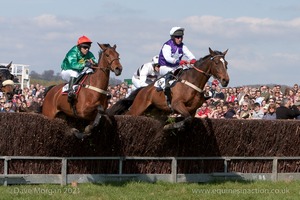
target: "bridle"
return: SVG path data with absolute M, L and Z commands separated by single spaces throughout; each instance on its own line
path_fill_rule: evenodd
M 205 92 L 200 88 L 190 82 L 186 80 L 180 80 L 181 83 L 185 84 L 194 89 L 200 93 L 201 93 Z M 213 76 L 212 74 L 204 71 L 198 68 L 193 65 L 191 65 L 191 68 L 195 69 L 198 72 L 203 74 L 209 78 L 209 77 Z M 216 56 L 211 56 L 210 59 L 212 61 L 215 59 L 213 58 L 219 57 L 223 57 L 224 59 L 224 55 L 214 55 Z M 209 67 L 208 72 L 210 69 Z
M 104 67 L 105 66 L 92 66 L 93 69 L 98 69 L 98 68 L 106 70 L 112 70 L 111 65 L 112 67 L 113 62 L 117 60 L 120 60 L 120 58 L 119 57 L 112 59 L 109 63 L 108 61 L 108 66 Z M 108 56 L 108 54 L 106 55 L 105 52 L 107 49 L 111 48 L 113 47 L 109 47 L 105 49 L 104 50 L 99 52 L 99 56 L 102 60 L 102 54 L 104 54 L 104 55 Z
M 105 66 L 100 66 L 100 64 L 97 66 L 93 66 L 90 68 L 95 69 L 100 69 L 104 71 L 108 71 L 113 69 L 111 67 L 113 63 L 113 62 L 117 60 L 120 60 L 120 58 L 119 57 L 112 59 L 109 63 L 108 61 L 108 66 L 104 67 Z M 83 87 L 89 89 L 90 89 L 97 92 L 101 94 L 108 95 L 109 93 L 109 92 L 100 88 L 92 86 L 88 84 L 82 84 Z M 112 48 L 114 47 L 109 47 L 107 48 L 106 48 L 102 51 L 99 52 L 99 58 L 103 60 L 102 55 L 110 56 L 107 54 L 108 55 L 104 54 L 107 49 Z
M 192 68 L 201 73 L 207 76 L 208 77 L 214 76 L 213 75 L 198 68 L 193 65 L 191 65 Z M 213 56 L 209 59 L 212 61 L 215 59 L 213 58 L 219 57 L 223 57 L 224 59 L 224 55 L 216 55 L 214 56 Z

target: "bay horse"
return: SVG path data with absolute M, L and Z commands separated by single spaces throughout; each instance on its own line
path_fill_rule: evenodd
M 195 64 L 190 66 L 189 68 L 178 73 L 175 83 L 171 87 L 171 101 L 170 105 L 167 104 L 166 97 L 163 91 L 157 91 L 157 89 L 153 83 L 147 86 L 134 91 L 126 98 L 119 101 L 106 111 L 108 115 L 116 115 L 123 114 L 137 116 L 144 114 L 149 114 L 154 113 L 152 108 L 154 107 L 156 111 L 156 117 L 161 119 L 161 116 L 157 116 L 157 110 L 163 111 L 158 114 L 166 116 L 165 117 L 174 112 L 181 115 L 185 119 L 180 122 L 167 125 L 163 128 L 167 129 L 180 128 L 187 120 L 191 120 L 194 116 L 197 110 L 202 104 L 205 101 L 203 88 L 211 76 L 212 76 L 219 80 L 222 86 L 225 87 L 229 84 L 229 76 L 227 72 L 227 61 L 224 59 L 228 49 L 224 52 L 214 51 L 209 48 L 209 55 L 197 60 Z
M 62 94 L 62 89 L 65 83 L 47 88 L 44 94 L 44 99 L 42 107 L 42 114 L 51 119 L 56 118 L 59 113 L 63 113 L 67 116 L 90 121 L 91 123 L 85 127 L 84 133 L 79 132 L 76 128 L 72 128 L 71 131 L 77 137 L 82 139 L 91 134 L 92 130 L 99 124 L 101 117 L 108 105 L 108 94 L 107 90 L 109 82 L 110 71 L 114 72 L 117 77 L 122 73 L 122 66 L 120 62 L 119 54 L 116 50 L 116 44 L 112 47 L 108 44 L 98 44 L 102 51 L 100 51 L 99 56 L 98 65 L 93 67 L 94 73 L 85 74 L 79 85 L 79 91 L 76 96 L 75 102 L 71 106 L 67 100 L 67 94 Z
M 13 96 L 14 90 L 14 84 L 15 76 L 12 74 L 11 73 L 9 69 L 11 67 L 12 63 L 11 61 L 8 65 L 4 66 L 5 65 L 0 65 L 0 88 L 2 93 L 3 93 L 7 100 L 11 100 Z

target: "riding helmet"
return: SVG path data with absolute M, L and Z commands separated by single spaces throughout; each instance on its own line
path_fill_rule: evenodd
M 179 27 L 173 27 L 170 31 L 170 36 L 183 36 L 184 34 L 184 30 L 186 29 Z
M 84 36 L 81 36 L 78 40 L 77 45 L 84 44 L 82 43 L 87 43 L 91 45 L 92 41 L 87 37 L 83 35 Z

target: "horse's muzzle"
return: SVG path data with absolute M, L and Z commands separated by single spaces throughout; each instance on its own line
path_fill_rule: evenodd
M 114 71 L 115 75 L 117 76 L 121 75 L 122 71 L 122 67 L 117 67 Z
M 229 80 L 225 80 L 223 79 L 219 82 L 221 82 L 222 87 L 227 87 L 229 83 Z

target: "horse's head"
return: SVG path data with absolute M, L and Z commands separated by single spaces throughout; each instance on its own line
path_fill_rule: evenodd
M 99 46 L 102 50 L 101 54 L 99 58 L 99 59 L 103 59 L 103 60 L 110 70 L 114 72 L 116 76 L 119 76 L 121 74 L 122 70 L 122 66 L 120 63 L 119 53 L 116 50 L 116 46 L 115 44 L 112 48 L 109 44 L 100 44 L 98 43 Z
M 212 65 L 210 69 L 210 74 L 220 81 L 221 85 L 224 87 L 226 87 L 228 85 L 229 81 L 229 76 L 227 72 L 227 66 L 228 62 L 225 60 L 225 56 L 228 50 L 228 49 L 224 52 L 214 51 L 209 48 L 210 56 L 210 58 Z
M 0 87 L 2 92 L 6 94 L 8 99 L 11 99 L 13 95 L 14 85 L 14 81 L 13 81 L 15 77 L 10 73 L 9 69 L 11 66 L 12 62 L 11 62 L 6 66 L 1 65 L 0 68 Z

